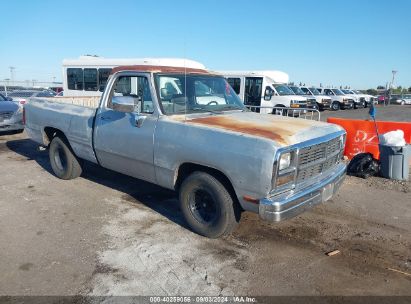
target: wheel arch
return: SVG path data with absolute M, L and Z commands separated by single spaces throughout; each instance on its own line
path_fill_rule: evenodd
M 178 191 L 182 183 L 186 177 L 193 173 L 198 171 L 207 173 L 215 178 L 224 185 L 232 197 L 234 203 L 242 209 L 241 205 L 239 201 L 232 182 L 226 174 L 220 170 L 212 167 L 200 164 L 190 162 L 186 162 L 181 164 L 176 171 L 174 181 L 175 179 L 174 186 L 174 190 Z
M 47 146 L 49 146 L 53 138 L 57 136 L 61 138 L 71 147 L 67 138 L 63 131 L 60 130 L 60 129 L 52 127 L 45 127 L 43 130 L 43 143 Z

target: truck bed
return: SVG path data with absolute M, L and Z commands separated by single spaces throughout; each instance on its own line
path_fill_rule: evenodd
M 99 104 L 100 97 L 55 97 L 51 98 L 33 98 L 25 105 L 26 121 L 26 130 L 31 138 L 40 144 L 45 145 L 49 144 L 47 134 L 48 130 L 56 129 L 61 131 L 66 135 L 68 140 L 76 155 L 82 158 L 96 163 L 97 162 L 92 143 L 94 118 Z

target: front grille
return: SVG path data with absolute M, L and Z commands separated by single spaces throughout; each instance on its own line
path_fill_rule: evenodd
M 13 115 L 13 112 L 0 112 L 0 120 L 6 120 L 10 119 Z
M 301 182 L 317 175 L 329 169 L 338 163 L 339 159 L 341 156 L 342 143 L 341 142 L 340 137 L 338 137 L 326 142 L 307 147 L 300 150 L 298 160 L 298 169 L 297 182 Z

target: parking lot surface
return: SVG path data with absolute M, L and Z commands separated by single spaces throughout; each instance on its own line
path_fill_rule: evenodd
M 261 221 L 256 214 L 244 213 L 239 227 L 232 236 L 215 240 L 206 239 L 193 233 L 187 229 L 177 205 L 177 198 L 174 193 L 132 178 L 88 164 L 82 177 L 69 181 L 58 180 L 51 172 L 47 151 L 42 151 L 24 134 L 0 136 L 0 274 L 0 295 L 254 295 L 411 295 L 411 239 L 411 182 L 396 182 L 375 178 L 365 180 L 348 177 L 337 196 L 332 200 L 294 219 L 276 224 Z M 332 250 L 339 250 L 341 254 L 326 256 Z
M 411 122 L 411 106 L 407 105 L 402 106 L 398 105 L 391 105 L 387 106 L 377 105 L 376 108 L 376 119 L 383 121 L 388 121 Z M 326 121 L 328 117 L 334 117 L 352 119 L 371 119 L 368 113 L 370 108 L 364 108 L 362 109 L 343 110 L 335 111 L 330 111 L 326 110 L 321 112 L 321 120 Z

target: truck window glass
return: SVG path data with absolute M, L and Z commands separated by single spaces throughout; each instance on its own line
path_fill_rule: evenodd
M 97 69 L 95 68 L 85 68 L 84 71 L 84 90 L 89 91 L 97 91 Z
M 236 94 L 240 94 L 241 80 L 240 78 L 227 78 L 227 81 L 233 89 Z
M 67 71 L 67 77 L 68 89 L 71 90 L 83 90 L 83 70 L 80 68 L 68 68 Z
M 154 110 L 153 102 L 151 93 L 149 83 L 146 77 L 142 76 L 121 76 L 117 78 L 117 79 L 113 87 L 107 106 L 109 108 L 113 108 L 111 100 L 113 96 L 128 96 L 133 97 L 134 100 L 135 110 L 140 102 L 141 108 L 140 112 L 142 113 L 153 114 Z
M 110 74 L 112 70 L 111 68 L 100 68 L 98 71 L 98 77 L 99 91 L 102 92 L 104 91 L 106 85 Z
M 156 84 L 158 91 L 162 109 L 164 113 L 169 115 L 176 114 L 192 113 L 212 111 L 226 111 L 230 110 L 243 109 L 242 102 L 232 88 L 224 78 L 219 76 L 181 75 L 156 75 Z

